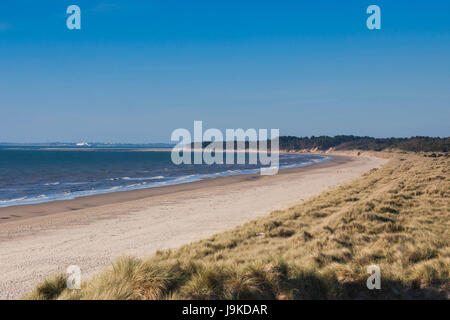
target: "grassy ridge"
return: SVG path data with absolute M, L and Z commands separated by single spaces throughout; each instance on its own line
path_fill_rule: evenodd
M 65 290 L 65 276 L 59 275 L 39 285 L 27 298 L 36 299 L 244 299 L 252 298 L 287 299 L 422 298 L 449 298 L 450 247 L 449 222 L 450 186 L 448 170 L 450 162 L 448 157 L 433 158 L 409 154 L 397 154 L 379 170 L 373 170 L 354 182 L 331 190 L 287 210 L 273 212 L 268 216 L 250 222 L 234 229 L 182 247 L 176 250 L 157 252 L 154 256 L 144 259 L 124 257 L 89 281 L 83 283 L 81 290 Z M 367 267 L 374 264 L 381 268 L 382 289 L 370 291 L 366 288 Z

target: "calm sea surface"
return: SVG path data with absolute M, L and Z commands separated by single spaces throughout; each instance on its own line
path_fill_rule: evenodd
M 115 149 L 88 151 L 39 150 L 35 148 L 22 148 L 0 147 L 0 207 L 76 198 L 82 196 L 126 190 L 163 186 L 183 183 L 224 176 L 257 173 L 261 165 L 174 165 L 171 161 L 171 153 L 162 151 L 145 152 Z M 316 162 L 329 161 L 331 157 L 295 154 L 280 155 L 280 169 L 311 165 Z

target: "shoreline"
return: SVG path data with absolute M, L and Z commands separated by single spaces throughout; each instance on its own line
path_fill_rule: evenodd
M 67 191 L 61 190 L 55 190 L 54 193 L 41 194 L 40 196 L 32 195 L 15 195 L 16 199 L 6 199 L 0 201 L 0 224 L 9 221 L 26 218 L 17 214 L 17 213 L 25 211 L 26 213 L 39 211 L 39 209 L 35 210 L 26 209 L 27 206 L 60 201 L 71 200 L 79 198 L 128 191 L 133 191 L 143 189 L 158 188 L 175 185 L 194 182 L 222 177 L 259 174 L 267 167 L 258 167 L 256 168 L 232 168 L 225 171 L 209 172 L 197 172 L 187 173 L 177 176 L 169 176 L 169 179 L 163 176 L 153 177 L 164 179 L 159 181 L 147 181 L 130 185 L 104 185 L 93 188 L 89 188 L 82 190 L 71 190 Z M 327 162 L 334 159 L 328 155 L 313 153 L 307 155 L 319 157 L 321 159 L 311 159 L 306 162 L 282 164 L 279 165 L 278 172 L 291 168 L 305 167 L 313 165 L 319 162 Z M 55 183 L 49 182 L 42 185 L 51 185 L 66 184 L 63 179 Z M 129 149 L 130 152 L 137 151 L 147 152 L 149 150 L 133 150 Z M 122 178 L 109 178 L 105 180 L 119 180 Z M 19 207 L 19 210 L 8 210 L 12 207 Z M 164 149 L 149 149 L 152 151 L 161 151 Z M 282 151 L 280 154 L 288 155 L 290 153 Z M 253 152 L 251 149 L 244 152 L 249 153 Z M 69 205 L 67 210 L 74 210 Z M 125 177 L 131 180 L 141 180 L 137 179 Z M 190 178 L 185 181 L 177 181 L 186 179 Z M 97 149 L 92 149 L 91 151 L 97 151 Z M 146 178 L 145 180 L 151 180 L 151 178 Z M 80 151 L 88 151 L 90 150 L 77 150 Z M 87 181 L 82 183 L 90 184 Z M 234 153 L 239 153 L 239 151 L 234 151 Z M 235 171 L 232 173 L 227 173 L 230 171 Z M 172 149 L 163 151 L 172 151 Z M 56 150 L 61 152 L 61 149 Z
M 204 178 L 197 181 L 185 182 L 163 186 L 139 188 L 138 189 L 114 191 L 76 197 L 72 199 L 66 199 L 46 201 L 35 203 L 14 205 L 6 207 L 0 207 L 0 225 L 10 222 L 20 220 L 24 220 L 35 217 L 49 215 L 64 212 L 96 207 L 108 204 L 118 203 L 174 193 L 189 190 L 193 190 L 209 186 L 224 185 L 245 181 L 249 179 L 254 180 L 261 176 L 258 172 L 254 174 L 243 173 L 238 175 L 222 176 L 211 178 Z M 280 169 L 278 174 L 288 174 L 294 172 L 306 170 L 312 166 L 319 167 L 328 167 L 328 164 L 336 160 L 334 155 L 333 159 L 314 163 L 305 166 L 301 166 L 292 168 Z M 340 158 L 337 163 L 342 163 L 347 160 Z M 324 157 L 327 155 L 319 155 Z
M 69 265 L 77 265 L 81 267 L 83 280 L 86 280 L 121 256 L 148 256 L 159 250 L 172 249 L 232 228 L 277 210 L 282 210 L 333 187 L 352 181 L 371 169 L 381 166 L 387 160 L 373 157 L 333 155 L 334 160 L 298 168 L 286 169 L 274 176 L 244 175 L 219 178 L 159 188 L 126 191 L 47 203 L 27 205 L 33 217 L 0 223 L 0 299 L 18 299 L 39 282 L 55 273 L 64 272 Z

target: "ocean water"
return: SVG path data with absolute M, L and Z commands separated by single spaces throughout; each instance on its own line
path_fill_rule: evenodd
M 110 149 L 83 151 L 43 150 L 35 148 L 22 148 L 0 147 L 0 207 L 68 199 L 90 195 L 120 191 L 164 186 L 197 181 L 204 179 L 235 175 L 258 173 L 262 165 L 183 165 L 176 165 L 171 162 L 171 153 L 162 151 L 134 151 L 126 149 Z M 328 161 L 332 157 L 313 155 L 291 154 L 280 154 L 280 169 L 305 166 L 318 162 Z

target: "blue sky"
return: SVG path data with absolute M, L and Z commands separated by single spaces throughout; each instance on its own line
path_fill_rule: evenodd
M 450 1 L 304 1 L 132 1 L 43 1 L 3 0 L 0 4 L 0 141 L 21 142 L 75 141 L 144 142 L 168 142 L 172 131 L 178 127 L 192 130 L 193 120 L 203 120 L 205 128 L 279 128 L 282 135 L 322 135 L 351 134 L 381 137 L 422 135 L 450 136 Z M 367 30 L 365 9 L 373 3 L 381 7 L 381 30 Z M 66 29 L 66 8 L 72 4 L 80 5 L 82 30 Z

